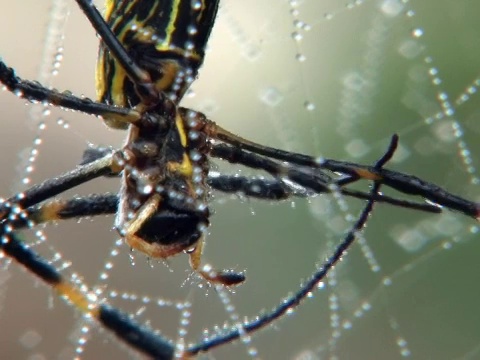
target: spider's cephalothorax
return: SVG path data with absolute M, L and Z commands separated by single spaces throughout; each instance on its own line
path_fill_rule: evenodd
M 209 225 L 208 194 L 206 179 L 208 172 L 208 161 L 205 154 L 209 147 L 206 135 L 202 131 L 206 123 L 202 115 L 193 111 L 180 110 L 173 101 L 160 94 L 158 104 L 144 112 L 141 119 L 130 126 L 126 146 L 115 153 L 113 167 L 122 172 L 122 179 L 116 223 L 117 229 L 131 247 L 139 250 L 153 258 L 167 258 L 186 250 L 190 250 L 192 267 L 210 280 L 231 283 L 231 273 L 228 279 L 217 273 L 208 275 L 199 269 L 204 229 Z
M 127 144 L 115 154 L 115 160 L 122 170 L 122 179 L 119 209 L 116 219 L 116 227 L 132 247 L 139 249 L 154 258 L 166 258 L 195 245 L 201 235 L 201 228 L 208 225 L 208 213 L 205 178 L 208 172 L 207 157 L 197 150 L 207 147 L 206 137 L 198 135 L 193 141 L 186 135 L 195 130 L 189 127 L 173 102 L 165 98 L 159 104 L 145 113 L 139 123 L 130 127 Z

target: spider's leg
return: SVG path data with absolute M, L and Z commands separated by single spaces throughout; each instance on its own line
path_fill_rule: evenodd
M 245 275 L 241 273 L 236 273 L 232 271 L 228 271 L 224 270 L 220 271 L 214 269 L 208 264 L 201 266 L 201 260 L 203 249 L 204 244 L 204 240 L 203 235 L 197 243 L 194 249 L 188 253 L 190 257 L 190 267 L 206 280 L 210 282 L 227 286 L 237 285 L 245 281 Z
M 283 182 L 278 180 L 270 180 L 258 178 L 251 178 L 239 176 L 217 175 L 210 175 L 207 179 L 207 184 L 214 189 L 227 193 L 241 193 L 245 196 L 258 198 L 268 200 L 279 200 L 288 198 L 292 196 L 303 197 L 309 196 L 305 191 L 298 191 L 287 185 Z M 82 166 L 114 152 L 111 148 L 103 147 L 90 147 L 84 152 L 81 164 Z M 120 173 L 110 173 L 103 176 L 110 176 L 119 177 Z
M 375 167 L 344 162 L 329 159 L 325 159 L 321 164 L 321 168 L 326 168 L 332 171 L 336 171 L 355 176 L 372 175 L 372 180 L 380 181 L 385 185 L 407 195 L 420 196 L 434 203 L 451 210 L 455 210 L 480 221 L 480 203 L 468 200 L 453 194 L 434 184 L 425 181 L 415 176 L 381 168 L 377 169 Z
M 68 199 L 56 199 L 44 202 L 38 205 L 32 206 L 23 211 L 22 215 L 8 220 L 8 225 L 17 230 L 28 227 L 32 227 L 44 223 L 52 221 L 65 220 L 75 218 L 89 217 L 101 215 L 115 214 L 118 207 L 118 195 L 114 194 L 96 194 Z
M 218 176 L 212 176 L 207 179 L 208 185 L 217 190 L 225 193 L 240 194 L 247 197 L 251 197 L 264 200 L 273 200 L 277 201 L 295 197 L 308 197 L 321 192 L 312 192 L 311 189 L 307 190 L 297 189 L 286 184 L 282 180 L 272 179 L 264 179 L 235 176 L 222 175 Z M 343 195 L 366 200 L 372 199 L 379 203 L 386 203 L 394 206 L 432 213 L 441 213 L 443 209 L 434 205 L 393 198 L 383 194 L 373 194 L 345 188 L 338 187 L 337 191 Z M 304 182 L 298 181 L 299 185 Z
M 117 38 L 91 0 L 76 0 L 77 3 L 91 23 L 97 33 L 126 73 L 128 77 L 132 80 L 145 98 L 144 100 L 150 99 L 156 101 L 158 97 L 158 92 L 155 88 L 149 73 L 141 68 L 128 53 L 123 45 Z
M 337 192 L 344 195 L 366 200 L 372 199 L 378 202 L 387 203 L 396 206 L 418 210 L 433 213 L 441 213 L 441 208 L 437 206 L 425 203 L 419 203 L 401 199 L 397 199 L 381 194 L 375 194 L 343 188 L 343 184 L 344 178 L 337 181 L 323 172 L 313 171 L 309 168 L 303 167 L 294 167 L 287 165 L 281 164 L 265 157 L 231 146 L 224 144 L 214 144 L 212 148 L 210 155 L 214 157 L 218 157 L 233 163 L 238 163 L 252 168 L 265 170 L 277 179 L 287 179 L 317 194 Z M 222 184 L 219 180 L 214 184 L 228 189 L 229 184 Z M 261 199 L 261 194 L 252 195 Z M 243 191 L 252 192 L 248 188 Z M 246 182 L 245 186 L 250 185 Z
M 137 111 L 133 109 L 118 107 L 92 101 L 91 99 L 77 97 L 67 92 L 61 93 L 56 90 L 51 90 L 44 87 L 40 83 L 24 80 L 18 77 L 13 69 L 8 67 L 4 62 L 0 60 L 0 82 L 4 84 L 11 92 L 20 97 L 28 100 L 32 102 L 46 102 L 53 105 L 79 111 L 85 113 L 126 123 L 137 123 L 141 118 L 141 114 Z
M 152 330 L 138 324 L 125 313 L 112 307 L 105 302 L 98 300 L 94 292 L 84 286 L 81 290 L 68 280 L 53 266 L 43 259 L 33 250 L 25 245 L 19 236 L 14 233 L 8 233 L 5 226 L 0 226 L 0 250 L 40 278 L 44 283 L 54 289 L 57 294 L 72 304 L 79 311 L 89 317 L 93 318 L 122 340 L 137 350 L 153 358 L 160 359 L 172 359 L 174 354 L 174 347 L 171 342 L 156 334 Z
M 288 198 L 292 196 L 305 197 L 309 195 L 304 191 L 296 191 L 281 181 L 277 180 L 271 180 L 256 178 L 251 178 L 239 176 L 217 175 L 210 175 L 207 179 L 207 184 L 214 189 L 227 193 L 241 193 L 246 196 L 269 200 L 279 200 Z M 103 147 L 89 147 L 84 153 L 81 165 L 87 164 L 114 152 L 111 148 Z M 118 177 L 120 173 L 103 175 L 106 176 L 113 176 Z
M 162 200 L 160 194 L 155 194 L 150 197 L 134 215 L 134 217 L 126 224 L 117 224 L 117 229 L 122 237 L 124 237 L 126 242 L 131 248 L 136 249 L 144 253 L 151 258 L 167 258 L 182 251 L 183 249 L 181 242 L 170 245 L 157 244 L 156 242 L 150 243 L 138 235 L 137 234 L 142 227 L 158 210 Z
M 290 152 L 261 145 L 242 138 L 235 135 L 220 127 L 209 120 L 206 131 L 210 137 L 226 142 L 236 148 L 304 167 L 311 169 L 312 173 L 319 169 L 325 169 L 334 172 L 340 173 L 348 176 L 343 182 L 347 184 L 360 178 L 369 180 L 380 181 L 385 185 L 398 191 L 406 194 L 420 196 L 432 202 L 450 209 L 458 211 L 466 215 L 474 218 L 480 221 L 480 204 L 476 202 L 470 201 L 450 193 L 443 189 L 431 183 L 425 181 L 415 176 L 372 166 L 352 163 L 323 158 L 317 159 L 311 156 Z
M 57 195 L 67 190 L 98 177 L 103 176 L 113 171 L 116 171 L 111 155 L 108 155 L 93 162 L 80 166 L 73 170 L 57 177 L 53 177 L 22 192 L 0 203 L 0 220 L 5 219 L 6 215 L 11 213 L 15 217 L 16 212 L 30 207 Z
M 210 153 L 211 156 L 223 159 L 232 163 L 241 164 L 253 169 L 264 170 L 275 178 L 280 179 L 287 179 L 300 185 L 308 188 L 317 193 L 331 192 L 330 187 L 335 184 L 334 179 L 323 171 L 313 171 L 307 167 L 294 167 L 271 160 L 270 158 L 246 151 L 241 147 L 232 146 L 224 144 L 213 144 Z
M 243 196 L 256 198 L 266 200 L 281 200 L 293 197 L 307 197 L 308 193 L 304 190 L 298 190 L 286 185 L 285 183 L 276 179 L 253 178 L 241 176 L 216 175 L 214 176 L 209 176 L 207 180 L 207 184 L 214 189 L 225 193 L 240 194 Z

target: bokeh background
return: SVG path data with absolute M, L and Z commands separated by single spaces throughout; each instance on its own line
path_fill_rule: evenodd
M 182 104 L 202 111 L 225 128 L 257 142 L 309 154 L 370 164 L 383 153 L 393 132 L 400 135 L 401 146 L 390 167 L 431 181 L 467 198 L 479 201 L 480 131 L 480 99 L 476 92 L 480 77 L 480 3 L 464 0 L 389 0 L 339 1 L 223 0 L 201 75 Z M 263 359 L 385 358 L 394 359 L 408 356 L 421 359 L 479 358 L 480 348 L 479 238 L 475 220 L 450 212 L 437 216 L 379 205 L 361 239 L 330 276 L 324 289 L 316 292 L 290 316 L 252 337 L 251 344 L 231 344 L 204 356 L 217 359 L 245 359 L 253 347 Z M 331 196 L 272 203 L 214 194 L 212 224 L 204 257 L 215 266 L 247 271 L 247 282 L 228 295 L 241 319 L 271 308 L 299 286 L 330 253 L 348 228 L 347 215 L 356 215 L 362 203 L 348 200 L 345 212 Z M 134 254 L 133 262 L 125 245 L 114 245 L 118 235 L 112 229 L 113 217 L 58 223 L 26 234 L 37 251 L 49 259 L 61 256 L 55 263 L 67 276 L 76 272 L 88 284 L 103 290 L 109 301 L 174 339 L 178 336 L 180 312 L 175 305 L 192 301 L 187 341 L 199 341 L 203 332 L 230 320 L 218 293 L 189 279 L 187 256 L 180 256 L 165 263 L 148 262 L 141 254 Z M 97 37 L 73 1 L 0 1 L 0 56 L 23 76 L 94 98 L 94 74 Z M 1 196 L 7 197 L 25 187 L 73 168 L 80 161 L 83 150 L 91 144 L 121 146 L 124 133 L 106 128 L 99 119 L 58 109 L 29 106 L 5 90 L 0 93 L 1 124 L 0 181 Z M 87 359 L 106 357 L 128 358 L 138 356 L 93 324 L 89 324 L 27 272 L 3 258 L 0 262 L 0 358 L 54 359 L 73 358 L 83 325 L 89 328 L 82 356 Z M 64 195 L 118 191 L 118 180 L 99 179 Z M 251 171 L 223 165 L 215 160 L 215 170 L 248 175 Z M 107 280 L 98 279 L 106 264 L 113 264 Z M 52 16 L 52 2 L 61 10 Z M 109 255 L 114 248 L 120 252 L 114 259 Z M 58 76 L 50 75 L 58 62 Z M 124 296 L 112 297 L 112 290 Z

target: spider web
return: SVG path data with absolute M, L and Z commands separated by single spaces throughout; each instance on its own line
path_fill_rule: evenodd
M 462 196 L 478 201 L 480 100 L 476 90 L 480 83 L 480 27 L 476 18 L 480 5 L 466 0 L 370 0 L 344 1 L 223 0 L 204 66 L 184 105 L 201 111 L 231 131 L 261 143 L 320 156 L 371 164 L 383 153 L 393 132 L 400 135 L 400 148 L 389 167 L 424 178 Z M 477 358 L 480 351 L 480 323 L 478 279 L 478 228 L 474 221 L 448 211 L 438 216 L 378 205 L 363 235 L 322 287 L 293 313 L 244 343 L 232 344 L 207 354 L 205 358 L 238 359 L 257 356 L 268 359 L 373 358 Z M 64 222 L 35 229 L 26 235 L 38 251 L 69 276 L 76 273 L 88 284 L 95 287 L 112 303 L 173 339 L 201 340 L 206 328 L 210 334 L 227 323 L 270 309 L 311 274 L 339 242 L 362 203 L 323 195 L 312 199 L 269 203 L 215 194 L 211 230 L 205 253 L 206 260 L 219 268 L 246 270 L 247 282 L 232 292 L 210 290 L 191 277 L 185 255 L 164 263 L 147 262 L 143 255 L 131 254 L 112 231 L 113 217 Z M 45 1 L 1 2 L 2 14 L 1 56 L 23 77 L 94 98 L 94 71 L 97 42 L 93 30 L 72 1 L 52 1 L 52 11 Z M 105 332 L 80 317 L 29 274 L 5 259 L 0 259 L 0 358 L 72 358 L 76 352 L 86 358 L 105 356 L 130 357 L 136 355 Z M 24 106 L 25 102 L 1 91 L 0 102 L 2 112 L 1 193 L 4 197 L 74 167 L 89 144 L 120 146 L 124 133 L 108 129 L 92 117 L 40 106 Z M 64 196 L 117 191 L 118 180 L 102 179 L 70 191 Z M 220 172 L 250 173 L 246 170 L 218 164 Z

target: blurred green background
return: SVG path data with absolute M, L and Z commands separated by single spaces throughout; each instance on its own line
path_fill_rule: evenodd
M 467 198 L 480 201 L 478 186 L 480 159 L 480 100 L 476 90 L 480 83 L 480 3 L 466 0 L 372 0 L 345 2 L 333 1 L 223 0 L 204 66 L 184 105 L 200 110 L 227 129 L 258 142 L 303 153 L 370 164 L 382 155 L 393 132 L 400 135 L 400 148 L 389 168 L 416 175 Z M 326 288 L 317 292 L 292 315 L 253 337 L 251 345 L 233 344 L 205 356 L 217 359 L 245 359 L 249 346 L 256 347 L 262 359 L 393 359 L 409 356 L 420 359 L 479 358 L 480 348 L 479 240 L 475 221 L 450 211 L 438 217 L 379 204 L 363 236 L 328 279 Z M 247 282 L 229 296 L 241 318 L 270 309 L 298 287 L 331 252 L 349 226 L 344 217 L 357 214 L 363 203 L 347 200 L 347 213 L 329 196 L 270 203 L 214 194 L 211 232 L 204 257 L 215 266 L 246 270 Z M 187 341 L 200 340 L 203 329 L 221 325 L 230 318 L 213 289 L 206 290 L 183 280 L 189 275 L 186 255 L 150 267 L 142 255 L 136 255 L 132 266 L 126 246 L 120 246 L 107 282 L 97 280 L 117 235 L 112 229 L 113 217 L 64 223 L 45 228 L 46 242 L 35 247 L 50 259 L 57 251 L 73 265 L 64 273 L 78 272 L 88 284 L 104 289 L 176 301 L 193 300 L 191 324 L 188 328 Z M 94 74 L 97 39 L 73 1 L 63 1 L 70 12 L 55 19 L 66 27 L 49 26 L 50 1 L 2 1 L 0 55 L 25 78 L 36 78 L 42 61 L 50 68 L 56 59 L 62 61 L 53 86 L 95 98 Z M 22 184 L 33 140 L 38 138 L 38 155 L 29 176 L 31 184 L 75 167 L 88 144 L 121 146 L 124 133 L 108 129 L 97 119 L 54 109 L 42 119 L 45 129 L 28 112 L 42 112 L 4 91 L 0 93 L 2 120 L 1 185 L 3 198 L 26 187 Z M 0 272 L 0 358 L 71 358 L 83 323 L 77 314 L 13 263 Z M 177 335 L 180 312 L 171 306 L 147 305 L 132 297 L 108 300 L 175 339 Z M 93 329 L 83 357 L 130 357 L 135 355 L 102 331 Z M 100 180 L 70 192 L 69 195 L 118 190 L 117 180 Z M 50 36 L 65 36 L 60 48 L 45 42 L 47 29 Z M 215 163 L 220 171 L 247 174 L 251 171 Z

